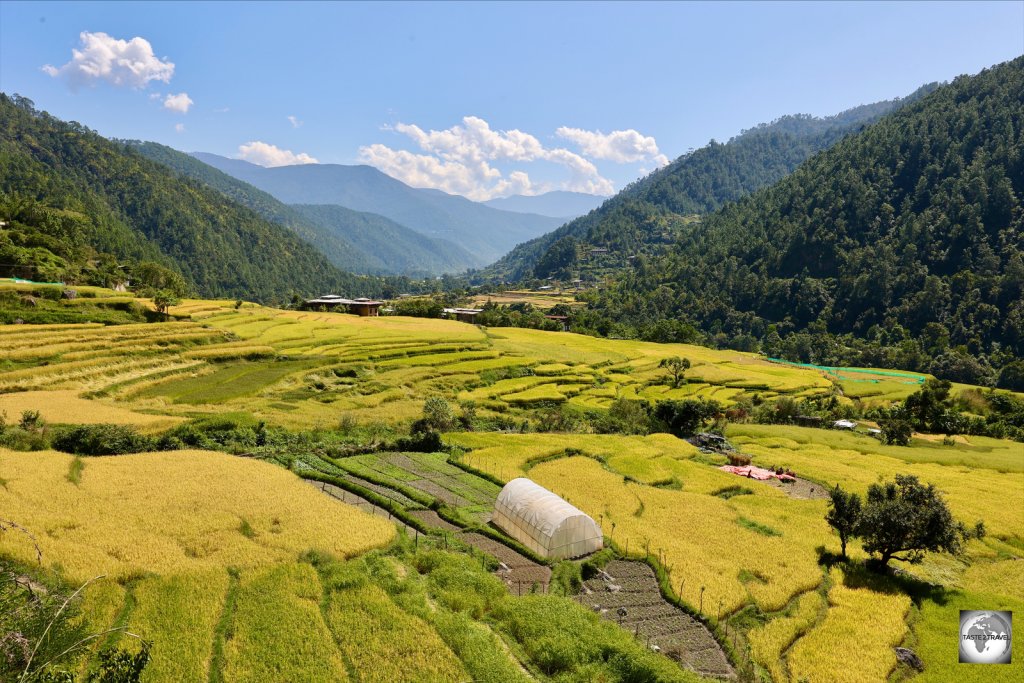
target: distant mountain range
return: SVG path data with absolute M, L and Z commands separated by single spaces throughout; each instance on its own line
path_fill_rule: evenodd
M 156 143 L 127 141 L 139 153 L 172 169 L 183 176 L 201 182 L 274 222 L 289 228 L 315 247 L 340 269 L 361 274 L 403 274 L 417 276 L 430 276 L 445 273 L 456 273 L 481 263 L 479 259 L 452 242 L 425 236 L 380 215 L 357 211 L 334 205 L 287 205 L 265 192 L 217 169 L 190 155 Z
M 521 213 L 530 213 L 563 219 L 567 221 L 586 214 L 600 206 L 608 197 L 575 192 L 561 191 L 552 191 L 547 193 L 529 196 L 525 195 L 515 195 L 508 197 L 489 200 L 482 203 L 493 208 Z
M 205 163 L 266 192 L 285 204 L 334 205 L 356 211 L 377 214 L 428 237 L 447 240 L 473 256 L 467 267 L 477 266 L 496 260 L 518 244 L 546 233 L 564 222 L 564 218 L 502 210 L 437 190 L 412 188 L 369 166 L 349 166 L 329 164 L 315 164 L 266 168 L 243 161 L 201 152 L 192 155 Z

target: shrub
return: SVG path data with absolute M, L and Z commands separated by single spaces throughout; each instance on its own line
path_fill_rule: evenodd
M 28 432 L 33 432 L 43 427 L 44 423 L 39 410 L 25 410 L 22 413 L 19 425 L 21 429 Z
M 737 466 L 747 466 L 751 464 L 751 457 L 740 453 L 729 453 L 727 456 L 730 465 Z
M 896 418 L 880 421 L 883 442 L 890 445 L 908 446 L 913 432 L 913 427 L 908 421 Z
M 53 448 L 64 452 L 87 456 L 118 455 L 152 450 L 156 447 L 152 439 L 138 433 L 132 426 L 111 424 L 65 426 L 56 430 L 52 442 Z
M 663 430 L 679 437 L 691 436 L 701 428 L 704 423 L 718 415 L 721 411 L 721 407 L 715 400 L 688 399 L 680 401 L 661 401 L 654 407 L 653 417 L 662 424 Z

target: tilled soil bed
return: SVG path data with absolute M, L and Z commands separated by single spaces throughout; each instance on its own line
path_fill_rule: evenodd
M 605 573 L 584 582 L 583 591 L 578 598 L 579 602 L 631 632 L 639 639 L 679 662 L 684 666 L 702 675 L 731 679 L 735 678 L 735 673 L 718 643 L 703 624 L 663 598 L 654 572 L 646 563 L 613 559 L 604 569 Z
M 408 512 L 409 515 L 417 519 L 430 527 L 441 529 L 445 531 L 457 532 L 462 530 L 457 526 L 440 517 L 434 510 L 413 510 Z
M 538 584 L 538 590 L 546 593 L 551 575 L 551 568 L 538 564 L 509 547 L 484 535 L 473 532 L 467 532 L 459 535 L 460 539 L 466 543 L 481 550 L 495 558 L 507 568 L 500 568 L 495 574 L 503 580 L 512 592 L 525 594 L 531 591 L 534 584 Z

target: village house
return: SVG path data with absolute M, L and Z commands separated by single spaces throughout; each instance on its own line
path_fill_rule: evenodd
M 379 309 L 384 303 L 363 297 L 354 299 L 348 299 L 338 295 L 328 294 L 304 302 L 302 308 L 308 310 L 337 310 L 343 308 L 345 312 L 364 317 L 375 317 L 379 315 Z

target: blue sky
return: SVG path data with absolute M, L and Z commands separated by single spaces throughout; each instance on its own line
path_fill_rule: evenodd
M 608 193 L 690 149 L 788 113 L 831 114 L 859 104 L 905 95 L 926 82 L 948 80 L 1024 54 L 1024 2 L 798 3 L 315 3 L 30 3 L 0 2 L 0 90 L 24 95 L 60 118 L 76 120 L 110 137 L 153 140 L 187 151 L 208 151 L 271 165 L 315 160 L 324 163 L 369 163 L 413 185 L 434 187 L 476 198 L 564 189 Z

